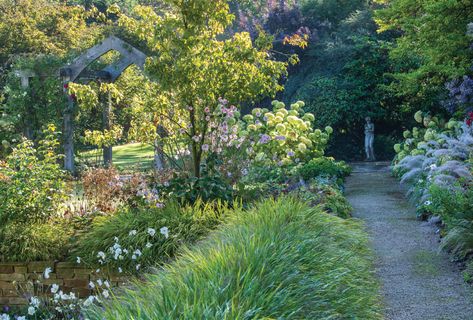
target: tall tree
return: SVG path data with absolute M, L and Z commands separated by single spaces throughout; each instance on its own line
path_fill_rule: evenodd
M 382 6 L 376 13 L 376 21 L 379 26 L 379 32 L 394 30 L 401 34 L 390 54 L 391 57 L 398 67 L 397 71 L 393 75 L 395 80 L 391 86 L 392 91 L 397 95 L 405 97 L 405 103 L 408 107 L 434 111 L 438 110 L 439 99 L 444 91 L 444 84 L 447 80 L 457 78 L 469 72 L 473 53 L 470 47 L 471 40 L 467 34 L 467 24 L 473 21 L 473 1 L 406 0 L 379 0 Z
M 213 112 L 219 105 L 219 98 L 236 105 L 242 102 L 254 101 L 265 96 L 271 96 L 283 88 L 278 81 L 286 71 L 287 63 L 271 60 L 271 41 L 258 41 L 259 46 L 255 48 L 248 33 L 237 33 L 225 39 L 224 32 L 231 24 L 234 17 L 230 12 L 227 2 L 223 0 L 165 0 L 170 11 L 160 14 L 149 7 L 137 7 L 133 16 L 121 16 L 119 23 L 130 32 L 146 42 L 152 55 L 148 60 L 146 70 L 158 84 L 158 92 L 164 105 L 162 109 L 167 110 L 162 116 L 169 116 L 171 110 L 175 108 L 184 112 L 185 116 L 180 119 L 176 125 L 180 126 L 182 134 L 191 148 L 194 175 L 199 178 L 203 157 L 203 145 L 209 130 L 208 114 Z

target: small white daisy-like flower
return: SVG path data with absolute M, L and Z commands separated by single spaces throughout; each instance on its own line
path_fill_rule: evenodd
M 165 236 L 166 240 L 169 236 L 169 231 L 168 227 L 163 227 L 160 229 L 160 233 Z
M 148 232 L 149 235 L 153 237 L 156 233 L 156 230 L 152 228 L 148 228 L 147 232 Z
M 29 308 L 28 306 L 28 315 L 32 315 L 31 316 L 35 314 L 36 313 L 36 309 L 34 307 L 30 306 Z
M 99 279 L 96 281 L 99 286 L 102 286 L 103 285 L 103 281 L 100 279 Z
M 31 297 L 30 301 L 30 305 L 36 308 L 39 307 L 40 303 L 40 300 L 36 297 Z
M 84 302 L 84 306 L 88 307 L 89 306 L 94 302 L 95 298 L 95 296 L 89 296 Z
M 50 278 L 50 274 L 52 271 L 53 270 L 49 267 L 47 267 L 44 272 L 43 275 L 45 279 L 49 279 Z
M 53 284 L 51 288 L 51 293 L 55 294 L 56 293 L 57 293 L 59 289 L 59 285 L 55 284 Z
M 102 293 L 102 294 L 105 298 L 109 298 L 110 294 L 108 290 L 104 290 Z
M 129 236 L 134 236 L 138 233 L 137 232 L 136 230 L 132 230 L 129 232 Z

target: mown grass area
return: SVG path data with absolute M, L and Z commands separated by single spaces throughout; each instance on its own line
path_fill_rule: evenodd
M 120 169 L 125 170 L 133 170 L 131 169 L 144 170 L 151 169 L 153 164 L 154 151 L 152 145 L 146 145 L 139 143 L 131 143 L 127 144 L 113 147 L 113 165 Z M 90 150 L 92 151 L 83 152 L 81 155 L 82 158 L 89 161 L 96 161 L 97 155 L 98 153 L 100 157 L 100 161 L 102 161 L 102 150 Z
M 346 220 L 332 216 L 292 198 L 284 197 L 277 200 L 268 200 L 247 211 L 240 210 L 206 240 L 190 248 L 185 249 L 178 259 L 155 274 L 148 276 L 147 282 L 138 283 L 132 288 L 119 293 L 103 307 L 90 310 L 87 315 L 90 319 L 337 319 L 380 319 L 376 280 L 372 272 L 372 257 L 367 245 L 367 236 L 361 224 L 351 219 Z

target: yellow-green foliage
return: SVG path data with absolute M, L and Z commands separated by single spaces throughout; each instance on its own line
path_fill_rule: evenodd
M 146 283 L 137 283 L 135 287 L 120 293 L 104 306 L 90 310 L 86 316 L 91 319 L 236 319 L 355 319 L 372 320 L 381 318 L 377 284 L 372 271 L 372 257 L 368 247 L 368 238 L 361 224 L 352 220 L 346 220 L 324 213 L 318 208 L 312 208 L 292 198 L 284 197 L 276 201 L 267 200 L 248 211 L 240 211 L 227 223 L 207 240 L 187 250 L 173 263 L 154 275 L 149 275 Z

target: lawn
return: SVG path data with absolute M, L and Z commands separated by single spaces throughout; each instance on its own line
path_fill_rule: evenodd
M 113 165 L 122 170 L 130 170 L 137 169 L 140 171 L 150 169 L 153 163 L 154 151 L 152 146 L 139 143 L 131 143 L 113 147 Z M 98 156 L 98 161 L 102 161 L 102 150 L 95 149 L 81 153 L 82 158 L 89 161 L 95 162 Z

